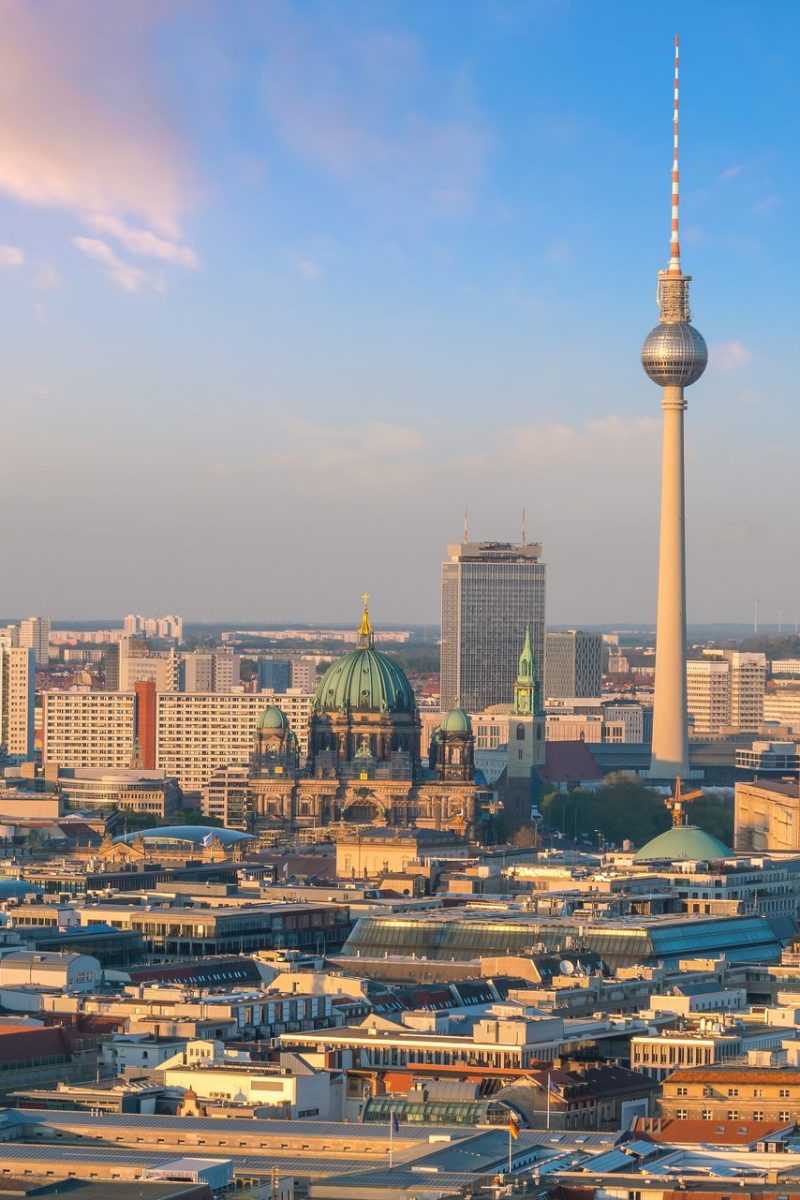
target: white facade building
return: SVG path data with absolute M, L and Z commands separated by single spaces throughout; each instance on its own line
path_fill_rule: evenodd
M 51 622 L 49 618 L 30 617 L 20 621 L 19 632 L 19 647 L 33 649 L 37 666 L 47 666 L 49 659 L 49 642 Z
M 265 707 L 272 704 L 284 711 L 298 740 L 302 754 L 307 753 L 309 721 L 313 696 L 291 691 L 287 693 L 162 693 L 157 696 L 156 729 L 156 766 L 177 778 L 183 791 L 200 792 L 220 768 L 238 764 L 247 764 L 254 747 L 258 720 Z
M 77 691 L 51 691 L 43 693 L 43 762 L 56 764 L 60 767 L 99 767 L 132 768 L 135 751 L 135 694 L 119 692 Z
M 31 759 L 34 752 L 34 711 L 35 655 L 33 648 L 18 646 L 0 646 L 0 745 L 11 755 Z

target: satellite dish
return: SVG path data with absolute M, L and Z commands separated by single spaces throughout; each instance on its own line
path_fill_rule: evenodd
M 575 966 L 573 962 L 569 960 L 561 960 L 559 966 L 559 970 L 561 974 L 568 976 L 572 975 L 575 970 Z

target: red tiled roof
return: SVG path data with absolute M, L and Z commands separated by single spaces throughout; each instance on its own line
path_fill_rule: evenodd
M 764 1084 L 775 1083 L 788 1083 L 800 1086 L 800 1069 L 794 1068 L 771 1069 L 743 1066 L 722 1068 L 708 1067 L 692 1067 L 678 1068 L 665 1078 L 664 1083 L 672 1081 L 680 1082 Z
M 3 1023 L 0 1027 L 0 1064 L 7 1065 L 20 1061 L 28 1061 L 33 1058 L 64 1057 L 70 1053 L 70 1047 L 62 1026 L 27 1028 L 23 1026 Z
M 583 741 L 547 741 L 545 745 L 545 764 L 537 769 L 545 782 L 552 783 L 579 784 L 586 781 L 598 780 L 602 778 L 602 771 Z
M 702 1143 L 716 1145 L 737 1145 L 746 1146 L 771 1137 L 780 1131 L 794 1128 L 793 1123 L 775 1121 L 720 1121 L 695 1119 L 649 1118 L 637 1117 L 634 1124 L 634 1131 L 641 1139 L 658 1143 Z

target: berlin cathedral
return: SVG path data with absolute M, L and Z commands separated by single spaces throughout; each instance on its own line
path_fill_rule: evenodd
M 395 660 L 377 650 L 366 598 L 355 648 L 328 667 L 314 694 L 306 762 L 301 764 L 299 745 L 285 713 L 272 704 L 261 713 L 247 780 L 248 828 L 317 828 L 341 823 L 398 828 L 446 829 L 472 840 L 479 840 L 495 801 L 495 791 L 475 768 L 475 741 L 469 715 L 458 707 L 447 712 L 423 755 L 420 716 L 409 680 Z M 539 707 L 529 635 L 521 656 L 513 706 L 513 748 L 503 783 L 508 798 L 517 795 L 521 815 L 529 815 L 531 770 L 543 755 L 543 722 Z M 215 777 L 215 785 L 225 787 L 225 769 Z M 241 775 L 236 775 L 229 785 L 241 789 Z
M 259 828 L 324 826 L 336 823 L 449 830 L 473 839 L 477 834 L 482 808 L 493 796 L 475 775 L 473 734 L 469 716 L 457 707 L 445 715 L 425 757 L 421 748 L 421 727 L 414 692 L 401 666 L 376 649 L 366 599 L 356 647 L 329 667 L 317 686 L 312 711 L 307 762 L 301 768 L 297 740 L 283 711 L 270 705 L 260 717 L 249 780 L 254 825 Z

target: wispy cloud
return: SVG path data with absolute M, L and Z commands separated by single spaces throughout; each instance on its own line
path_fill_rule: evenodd
M 720 177 L 723 182 L 730 182 L 741 174 L 744 168 L 742 164 L 734 164 L 722 171 Z
M 109 244 L 100 239 L 77 236 L 73 238 L 74 245 L 86 256 L 104 266 L 109 277 L 122 290 L 128 292 L 136 292 L 145 284 L 152 282 L 150 275 L 145 271 L 120 259 Z
M 21 266 L 25 262 L 25 257 L 21 248 L 9 245 L 0 245 L 0 270 L 4 270 Z
M 321 274 L 321 270 L 318 264 L 310 258 L 305 257 L 298 259 L 296 265 L 298 271 L 302 277 L 308 280 L 313 280 L 318 278 Z
M 730 340 L 711 347 L 709 353 L 710 360 L 714 366 L 726 372 L 734 372 L 742 369 L 750 363 L 752 356 L 750 349 L 743 343 L 737 340 Z
M 97 214 L 90 218 L 89 224 L 97 231 L 104 233 L 114 238 L 130 253 L 159 260 L 195 270 L 200 264 L 199 256 L 192 248 L 182 242 L 165 238 L 147 229 L 134 227 L 118 217 L 106 214 Z

